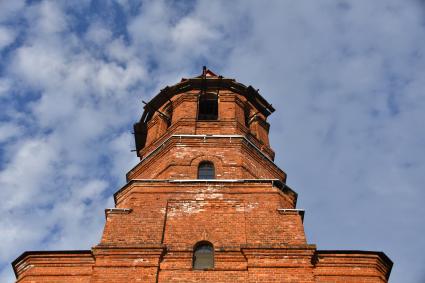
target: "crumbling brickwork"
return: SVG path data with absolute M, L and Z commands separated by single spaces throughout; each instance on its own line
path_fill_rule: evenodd
M 164 89 L 147 105 L 141 119 L 135 126 L 136 148 L 141 162 L 127 173 L 127 184 L 115 193 L 115 208 L 105 209 L 106 221 L 100 242 L 89 251 L 25 252 L 12 263 L 19 282 L 255 282 L 387 282 L 392 266 L 391 260 L 381 252 L 357 251 L 320 251 L 313 245 L 307 243 L 303 225 L 304 212 L 296 209 L 297 194 L 286 185 L 286 173 L 273 163 L 274 153 L 269 144 L 267 116 L 275 110 L 251 86 L 247 87 L 231 79 L 225 79 L 204 68 L 202 76 L 183 80 L 178 84 Z M 194 250 L 198 243 L 207 243 L 213 247 L 207 256 L 211 256 L 211 267 L 200 269 L 194 268 Z M 205 179 L 198 172 L 201 163 L 206 161 L 213 165 L 213 178 Z M 201 111 L 198 102 L 201 96 L 208 94 L 208 99 Z

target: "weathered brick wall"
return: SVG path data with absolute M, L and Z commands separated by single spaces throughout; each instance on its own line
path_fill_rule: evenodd
M 219 182 L 208 184 L 202 182 L 154 183 L 139 181 L 127 187 L 117 195 L 117 208 L 132 208 L 131 213 L 108 213 L 101 244 L 120 244 L 163 243 L 169 246 L 180 245 L 183 240 L 186 244 L 185 248 L 192 248 L 197 241 L 208 240 L 219 246 L 230 246 L 234 245 L 264 243 L 269 244 L 288 243 L 305 244 L 305 239 L 301 217 L 297 214 L 282 215 L 277 209 L 294 207 L 295 196 L 285 194 L 270 183 L 247 183 L 239 182 L 235 183 Z
M 273 108 L 269 105 L 267 111 L 259 109 L 265 102 L 251 89 L 230 80 L 225 81 L 210 74 L 209 80 L 219 80 L 219 85 L 227 83 L 227 87 L 219 90 L 218 120 L 214 121 L 197 121 L 199 89 L 191 87 L 163 99 L 163 105 L 157 105 L 148 115 L 146 145 L 137 152 L 142 161 L 126 174 L 128 183 L 114 194 L 116 208 L 105 210 L 106 222 L 100 243 L 89 251 L 49 252 L 35 252 L 23 253 L 13 264 L 19 282 L 89 282 L 93 283 L 110 282 L 253 282 L 387 282 L 392 263 L 383 253 L 354 251 L 317 251 L 315 246 L 307 243 L 303 225 L 303 214 L 296 210 L 297 194 L 285 185 L 286 174 L 273 163 L 274 153 L 269 144 L 267 114 Z M 192 265 L 194 246 L 200 241 L 208 241 L 214 246 L 214 268 L 206 270 L 193 270 Z M 196 180 L 199 163 L 206 160 L 214 163 L 216 180 Z M 199 82 L 200 78 L 194 78 L 194 86 Z M 208 85 L 204 82 L 200 86 Z
M 213 162 L 216 168 L 216 179 L 278 179 L 284 181 L 287 175 L 281 170 L 277 166 L 245 139 L 240 137 L 216 137 L 212 136 L 200 137 L 194 136 L 184 137 L 176 136 L 169 139 L 160 146 L 158 150 L 154 151 L 142 162 L 130 171 L 127 176 L 128 180 L 137 179 L 196 179 L 198 166 L 201 161 L 208 160 Z
M 199 91 L 191 91 L 177 95 L 172 98 L 172 118 L 170 127 L 167 128 L 163 117 L 170 104 L 166 104 L 156 112 L 148 123 L 148 130 L 146 146 L 141 150 L 140 155 L 143 156 L 149 152 L 165 138 L 171 134 L 207 134 L 212 135 L 217 134 L 226 135 L 244 135 L 250 138 L 252 142 L 273 160 L 274 152 L 270 149 L 268 136 L 269 126 L 265 117 L 260 113 L 242 96 L 233 92 L 225 90 L 220 92 L 219 96 L 218 119 L 215 121 L 197 121 L 197 115 Z M 243 108 L 248 107 L 250 110 L 247 114 Z M 251 117 L 247 124 L 247 118 Z
M 163 246 L 157 245 L 141 244 L 137 246 L 132 246 L 125 243 L 115 246 L 105 246 L 99 245 L 93 249 L 93 253 L 96 259 L 93 269 L 91 283 L 112 282 L 124 283 L 127 282 L 156 282 L 158 267 L 161 256 L 163 253 Z
M 90 282 L 92 273 L 92 266 L 94 262 L 94 258 L 90 251 L 71 251 L 69 252 L 27 252 L 23 254 L 13 263 L 16 275 L 18 275 L 17 282 L 30 282 L 51 283 L 56 282 L 86 283 Z
M 170 282 L 193 283 L 197 283 L 201 282 L 210 283 L 222 283 L 245 282 L 249 282 L 249 275 L 247 272 L 235 271 L 201 271 L 197 270 L 193 271 L 185 270 L 167 270 L 165 271 L 161 271 L 159 275 L 159 282 Z
M 315 270 L 314 270 L 316 282 L 343 282 L 378 283 L 387 282 L 389 273 L 388 272 L 391 268 L 390 260 L 383 253 L 359 251 L 317 251 L 315 257 Z

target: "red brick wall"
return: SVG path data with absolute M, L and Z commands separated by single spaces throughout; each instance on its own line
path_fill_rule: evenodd
M 13 263 L 16 275 L 19 275 L 16 282 L 38 282 L 47 283 L 60 282 L 83 283 L 90 282 L 92 273 L 92 266 L 94 262 L 94 258 L 90 252 L 91 251 L 78 252 L 69 252 L 26 252 Z
M 195 89 L 171 96 L 149 120 L 146 144 L 138 153 L 142 161 L 127 173 L 128 183 L 115 194 L 116 209 L 107 210 L 105 227 L 99 244 L 90 251 L 80 252 L 37 252 L 25 253 L 13 263 L 19 282 L 215 282 L 387 282 L 392 263 L 384 254 L 375 252 L 317 251 L 315 245 L 307 244 L 301 214 L 295 210 L 297 194 L 284 185 L 286 174 L 273 163 L 274 153 L 269 144 L 267 117 L 253 105 L 252 101 L 240 93 L 225 89 L 219 91 L 218 121 L 196 121 L 199 90 Z M 193 247 L 200 241 L 209 241 L 214 247 L 214 268 L 206 270 L 192 270 Z M 215 167 L 216 180 L 196 180 L 198 165 L 205 160 L 213 162 Z M 168 107 L 173 108 L 171 125 L 167 124 Z
M 249 137 L 253 143 L 273 160 L 274 154 L 269 145 L 268 132 L 268 124 L 265 117 L 260 113 L 242 96 L 236 93 L 226 90 L 220 92 L 219 96 L 218 119 L 215 121 L 197 121 L 198 97 L 200 91 L 196 90 L 176 95 L 172 99 L 172 122 L 170 128 L 167 129 L 161 113 L 166 114 L 166 108 L 170 107 L 170 103 L 164 105 L 156 112 L 148 123 L 148 129 L 147 140 L 145 148 L 141 150 L 140 155 L 144 155 L 161 142 L 163 138 L 171 134 L 240 134 Z M 251 109 L 248 114 L 253 116 L 249 125 L 245 125 L 245 106 Z
M 135 179 L 197 179 L 197 169 L 200 162 L 204 160 L 209 160 L 213 162 L 217 172 L 216 179 L 278 179 L 282 181 L 286 180 L 286 174 L 275 165 L 268 157 L 258 150 L 244 138 L 240 137 L 216 137 L 212 136 L 200 137 L 195 136 L 189 137 L 174 136 L 169 138 L 166 142 L 161 144 L 158 148 L 159 150 L 154 151 L 141 163 L 131 170 L 127 176 L 128 180 Z

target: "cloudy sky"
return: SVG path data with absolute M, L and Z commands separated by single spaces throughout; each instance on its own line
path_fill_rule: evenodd
M 12 282 L 14 278 L 10 263 L 25 250 L 88 249 L 99 241 L 104 223 L 103 208 L 114 206 L 111 195 L 125 183 L 125 173 L 137 163 L 131 131 L 132 125 L 142 113 L 142 100 L 149 100 L 163 87 L 177 83 L 181 78 L 199 75 L 203 64 L 222 75 L 255 87 L 278 110 L 270 117 L 272 145 L 277 154 L 276 163 L 288 173 L 288 185 L 299 193 L 299 207 L 306 209 L 305 226 L 309 242 L 317 244 L 319 249 L 355 249 L 384 251 L 395 263 L 390 282 L 425 283 L 425 94 L 425 3 L 419 0 L 291 1 L 107 1 L 35 1 L 1 0 L 0 5 L 0 199 L 0 282 Z

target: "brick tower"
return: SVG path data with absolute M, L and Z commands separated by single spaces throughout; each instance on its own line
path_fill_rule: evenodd
M 100 243 L 90 250 L 74 251 L 25 252 L 12 263 L 18 282 L 246 282 L 387 282 L 392 266 L 391 260 L 382 252 L 359 251 L 322 251 L 306 241 L 303 224 L 304 211 L 296 209 L 297 194 L 285 184 L 286 175 L 274 162 L 274 153 L 270 146 L 268 137 L 269 125 L 266 118 L 275 110 L 254 88 L 217 75 L 205 68 L 200 76 L 182 80 L 176 85 L 165 88 L 145 106 L 145 110 L 139 122 L 134 125 L 137 154 L 141 161 L 127 173 L 127 184 L 114 194 L 115 208 L 106 209 L 106 223 Z

